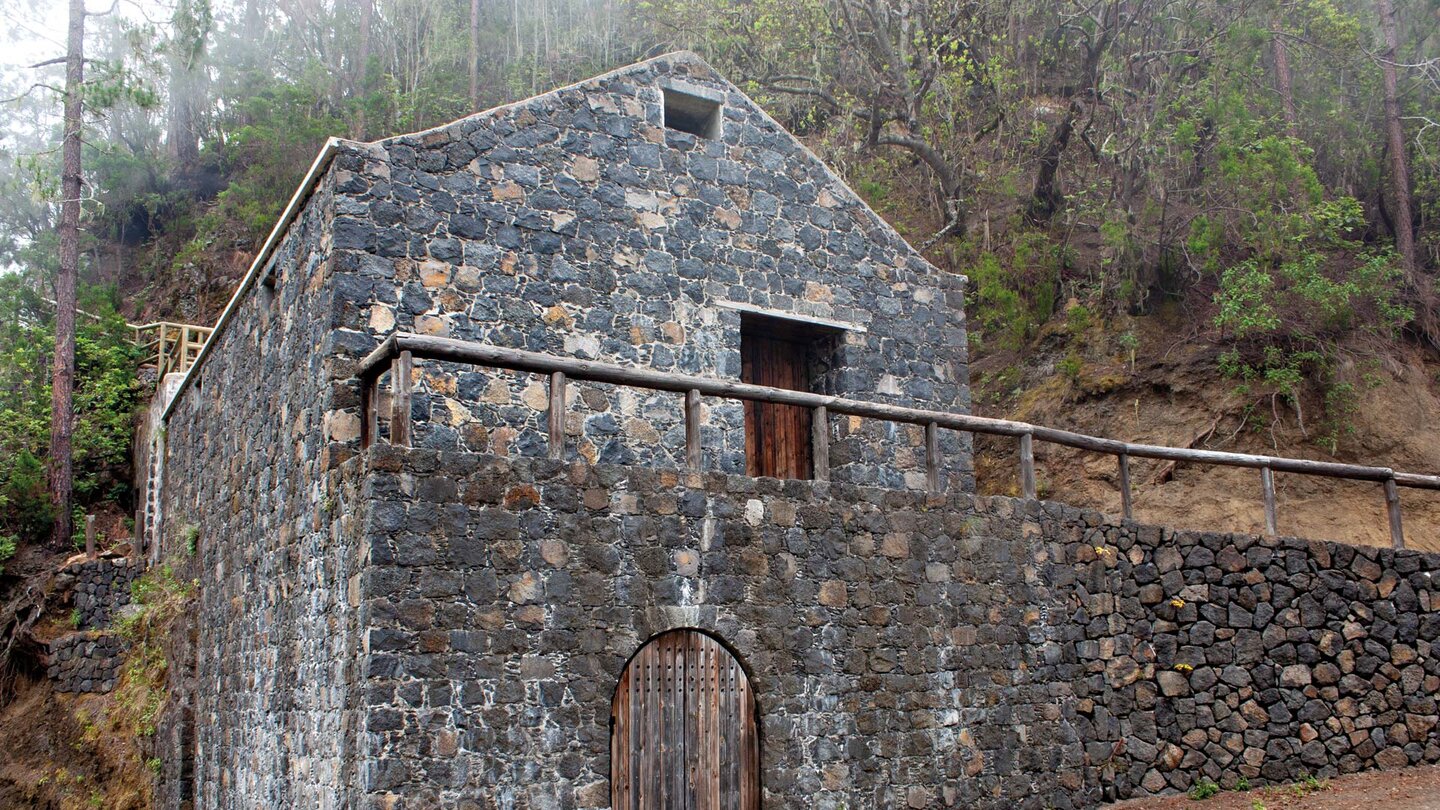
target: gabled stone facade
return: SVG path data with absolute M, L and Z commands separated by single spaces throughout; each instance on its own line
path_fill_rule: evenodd
M 756 311 L 846 325 L 814 349 L 812 391 L 952 411 L 969 411 L 962 277 L 943 274 L 923 259 L 809 151 L 735 88 L 694 57 L 676 54 L 425 132 L 347 149 L 337 160 L 331 247 L 336 253 L 338 328 L 356 348 L 397 329 L 552 353 L 739 380 L 742 314 Z M 544 454 L 542 382 L 467 368 L 426 368 L 414 404 L 418 447 L 527 455 Z M 569 393 L 569 456 L 604 463 L 680 465 L 684 444 L 679 397 L 579 385 Z M 923 431 L 892 435 L 884 425 L 833 420 L 833 479 L 895 487 L 923 487 Z M 743 420 L 738 402 L 707 403 L 705 442 L 714 469 L 743 473 Z M 701 137 L 664 126 L 664 94 L 678 89 L 720 104 L 717 137 Z M 969 446 L 951 435 L 945 439 L 949 472 L 962 482 L 969 474 Z M 353 420 L 335 415 L 331 437 L 352 435 Z

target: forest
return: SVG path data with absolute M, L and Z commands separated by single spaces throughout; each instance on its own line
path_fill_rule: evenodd
M 325 138 L 372 139 L 425 128 L 673 49 L 694 49 L 802 138 L 942 270 L 966 274 L 977 409 L 999 415 L 1024 411 L 1034 388 L 1059 385 L 1061 404 L 1140 385 L 1178 345 L 1202 349 L 1199 364 L 1226 392 L 1206 415 L 1240 432 L 1299 430 L 1311 451 L 1345 457 L 1366 390 L 1400 366 L 1421 369 L 1418 385 L 1434 390 L 1440 335 L 1440 0 L 388 0 L 136 0 L 59 4 L 1 0 L 11 45 L 0 89 L 0 559 L 27 545 L 76 536 L 75 515 L 99 511 L 133 515 L 129 463 L 131 419 L 144 394 L 133 374 L 137 356 L 128 322 L 212 323 Z M 57 326 L 73 317 L 73 424 L 57 446 Z M 74 464 L 73 500 L 51 494 L 60 456 Z

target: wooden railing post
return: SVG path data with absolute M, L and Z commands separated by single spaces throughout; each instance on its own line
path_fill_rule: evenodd
M 560 371 L 551 372 L 549 384 L 548 422 L 549 442 L 549 459 L 558 460 L 564 459 L 564 432 L 566 385 L 566 375 Z
M 1019 438 L 1020 450 L 1020 472 L 1022 496 L 1030 501 L 1038 498 L 1034 464 L 1033 439 L 1032 433 L 1027 432 L 1021 434 Z
M 362 378 L 360 388 L 361 444 L 362 449 L 368 448 L 373 444 L 378 432 L 378 375 L 373 375 L 367 378 Z
M 392 412 L 390 430 L 390 440 L 393 445 L 409 448 L 411 441 L 411 396 L 413 356 L 411 352 L 407 350 L 400 352 L 392 362 L 391 372 L 392 398 Z
M 701 437 L 701 395 L 698 390 L 692 389 L 685 392 L 685 429 L 686 451 L 686 468 L 693 473 L 698 473 L 702 470 L 703 458 L 703 451 Z
M 829 436 L 828 419 L 828 408 L 822 405 L 812 408 L 811 430 L 812 434 L 812 471 L 814 480 L 825 482 L 830 480 Z
M 1261 467 L 1262 488 L 1263 492 L 1266 535 L 1275 536 L 1278 532 L 1278 525 L 1276 499 L 1273 475 L 1271 467 Z
M 1394 478 L 1390 478 L 1383 483 L 1386 502 L 1392 546 L 1397 549 L 1405 548 L 1401 511 L 1397 484 Z
M 1133 520 L 1133 514 L 1132 493 L 1128 454 L 1122 453 L 1117 455 L 1119 470 L 1119 480 L 1123 517 L 1127 520 Z
M 931 421 L 925 426 L 926 476 L 927 490 L 931 493 L 939 493 L 941 489 L 941 479 L 940 466 L 941 456 L 938 435 L 938 423 Z
M 95 559 L 97 555 L 97 550 L 96 545 L 97 541 L 95 525 L 95 517 L 92 513 L 85 516 L 85 533 L 86 555 L 88 559 Z

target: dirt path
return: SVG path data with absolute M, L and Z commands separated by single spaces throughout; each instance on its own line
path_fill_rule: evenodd
M 1347 775 L 1320 782 L 1318 786 L 1299 783 L 1294 785 L 1260 788 L 1244 792 L 1221 792 L 1208 799 L 1194 800 L 1184 795 L 1132 800 L 1106 806 L 1106 810 L 1237 810 L 1410 810 L 1440 810 L 1440 766 L 1422 766 L 1398 770 Z

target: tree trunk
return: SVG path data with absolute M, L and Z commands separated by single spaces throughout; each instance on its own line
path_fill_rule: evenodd
M 82 179 L 81 151 L 83 60 L 85 11 L 84 0 L 70 0 L 63 120 L 64 136 L 62 151 L 62 201 L 59 228 L 59 271 L 55 287 L 56 313 L 53 370 L 49 484 L 51 503 L 55 513 L 51 542 L 56 549 L 68 546 L 72 533 L 71 505 L 73 482 L 72 458 L 73 396 L 75 365 L 75 333 L 76 281 L 79 259 L 79 228 Z
M 1396 247 L 1408 274 L 1413 274 L 1417 268 L 1406 152 L 1398 99 L 1396 62 L 1398 47 L 1398 39 L 1393 0 L 1376 0 L 1385 44 L 1381 57 L 1384 91 L 1384 108 L 1390 167 L 1390 190 Z
M 180 176 L 188 176 L 198 162 L 199 154 L 198 132 L 195 120 L 196 114 L 194 73 L 173 59 L 171 76 L 169 124 L 167 134 L 168 151 L 175 162 Z
M 1078 102 L 1072 99 L 1067 108 L 1065 116 L 1038 162 L 1038 168 L 1030 203 L 1025 217 L 1034 224 L 1047 223 L 1065 200 L 1056 185 L 1056 178 L 1063 153 L 1073 132 L 1075 120 L 1079 113 Z
M 356 109 L 356 115 L 351 125 L 351 137 L 363 141 L 366 137 L 368 128 L 365 103 L 362 97 L 368 88 L 368 62 L 370 57 L 371 37 L 374 0 L 360 0 L 360 13 L 356 62 L 352 67 L 349 83 L 349 92 L 352 99 L 359 100 Z
M 1277 31 L 1272 31 L 1271 38 L 1272 55 L 1274 63 L 1276 89 L 1281 98 L 1283 115 L 1287 126 L 1287 134 L 1292 138 L 1299 138 L 1298 123 L 1293 91 L 1293 80 L 1288 55 L 1288 47 Z M 1278 26 L 1272 23 L 1272 29 Z
M 475 113 L 479 108 L 479 36 L 480 0 L 470 0 L 469 57 L 469 91 L 470 111 Z
M 1065 116 L 1045 150 L 1040 156 L 1031 199 L 1024 214 L 1034 224 L 1047 224 L 1064 202 L 1064 196 L 1056 185 L 1056 179 L 1063 154 L 1073 133 L 1074 126 L 1081 112 L 1080 100 L 1082 96 L 1096 91 L 1101 59 L 1116 35 L 1116 28 L 1119 24 L 1113 7 L 1105 10 L 1100 22 L 1101 29 L 1092 34 L 1092 41 L 1086 44 L 1086 56 L 1082 68 L 1083 83 L 1077 85 L 1068 94 Z
M 368 62 L 371 43 L 371 32 L 373 16 L 373 0 L 360 0 L 359 39 L 357 57 L 353 74 L 351 90 L 353 96 L 362 94 L 367 90 L 368 72 Z
M 176 4 L 172 17 L 170 68 L 170 110 L 167 134 L 168 152 L 176 163 L 180 177 L 185 178 L 192 174 L 199 160 L 200 127 L 198 119 L 203 106 L 205 78 L 203 63 L 213 18 L 209 0 L 184 0 Z

